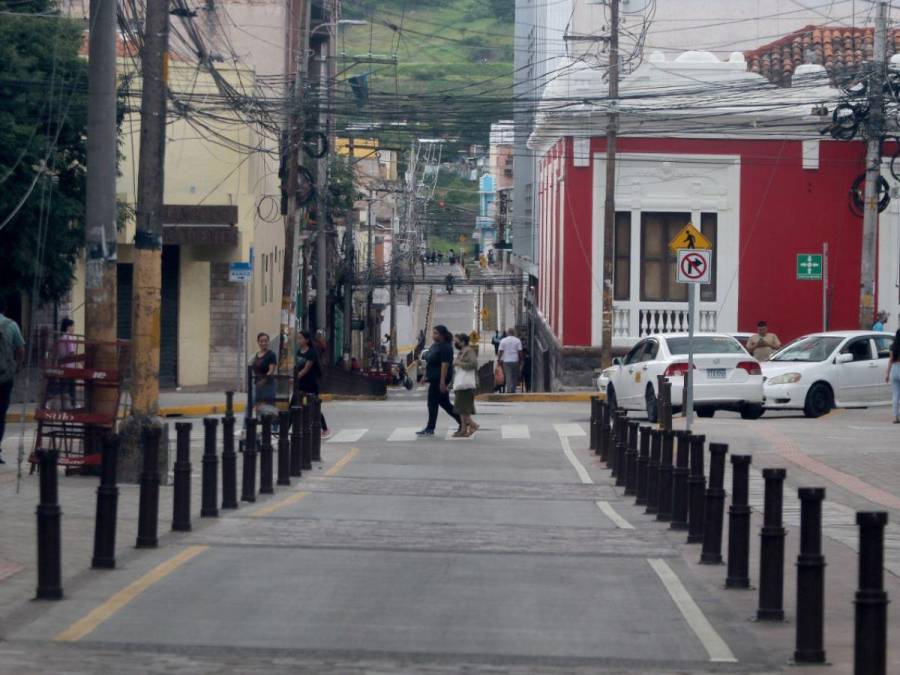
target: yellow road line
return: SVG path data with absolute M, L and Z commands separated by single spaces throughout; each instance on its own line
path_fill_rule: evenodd
M 162 563 L 146 574 L 113 595 L 105 602 L 74 623 L 55 637 L 53 641 L 68 642 L 75 642 L 89 634 L 153 585 L 209 548 L 204 545 L 195 545 L 187 548 L 175 556 Z
M 327 471 L 323 474 L 328 477 L 334 476 L 342 470 L 359 452 L 359 448 L 353 447 Z
M 289 506 L 297 503 L 307 496 L 309 492 L 298 492 L 278 501 L 256 509 L 249 514 L 249 517 L 256 518 L 271 514 Z

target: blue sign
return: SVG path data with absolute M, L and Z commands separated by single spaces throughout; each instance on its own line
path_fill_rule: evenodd
M 229 282 L 238 283 L 248 283 L 252 277 L 252 264 L 249 262 L 232 262 L 229 266 Z

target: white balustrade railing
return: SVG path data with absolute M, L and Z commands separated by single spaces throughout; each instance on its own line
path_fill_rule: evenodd
M 688 332 L 688 310 L 686 304 L 679 303 L 668 306 L 657 306 L 634 303 L 613 305 L 613 337 L 643 337 L 648 335 L 684 332 Z M 718 310 L 700 308 L 697 312 L 697 324 L 694 329 L 698 332 L 714 332 L 718 330 Z M 636 318 L 636 325 L 632 323 L 632 318 Z

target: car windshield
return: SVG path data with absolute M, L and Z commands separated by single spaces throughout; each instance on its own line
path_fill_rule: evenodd
M 777 362 L 821 362 L 827 359 L 844 338 L 837 336 L 810 336 L 790 344 L 771 357 L 768 361 Z
M 737 340 L 731 337 L 721 336 L 695 336 L 693 339 L 694 354 L 741 354 L 745 352 Z M 670 352 L 674 355 L 686 355 L 688 352 L 688 347 L 690 338 L 684 337 L 682 338 L 669 338 L 667 342 Z

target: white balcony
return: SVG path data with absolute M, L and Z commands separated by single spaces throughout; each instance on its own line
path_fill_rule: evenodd
M 688 332 L 688 304 L 679 302 L 671 303 L 632 302 L 613 304 L 613 338 L 638 338 L 653 334 Z M 714 332 L 727 329 L 719 326 L 719 313 L 715 303 L 698 303 L 696 330 L 700 332 Z

